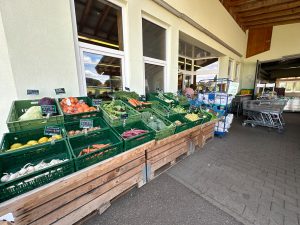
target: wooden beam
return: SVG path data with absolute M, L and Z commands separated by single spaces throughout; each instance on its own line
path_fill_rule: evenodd
M 271 8 L 277 5 L 279 5 L 286 4 L 290 2 L 294 2 L 294 0 L 265 0 L 263 1 L 258 1 L 243 5 L 239 6 L 235 6 L 231 7 L 233 12 L 243 12 L 247 11 L 256 10 L 264 7 L 267 8 Z
M 284 16 L 280 17 L 265 19 L 263 20 L 251 21 L 243 23 L 243 24 L 245 27 L 257 25 L 272 23 L 275 24 L 278 22 L 288 21 L 300 19 L 300 13 L 296 13 L 296 14 L 288 16 Z
M 237 6 L 244 5 L 250 3 L 257 2 L 257 0 L 243 0 L 229 1 L 228 0 L 226 1 L 228 6 L 232 7 L 233 6 Z
M 99 29 L 103 24 L 108 15 L 111 8 L 109 5 L 106 5 L 105 9 L 104 10 L 101 14 L 97 23 L 96 27 L 94 31 L 94 35 L 97 35 Z
M 122 15 L 121 11 L 117 11 L 117 22 L 118 34 L 118 38 L 119 50 L 123 50 L 123 36 L 122 21 Z
M 252 21 L 261 20 L 277 17 L 281 17 L 295 14 L 300 13 L 300 7 L 298 7 L 296 8 L 288 9 L 274 12 L 270 13 L 268 13 L 257 15 L 246 17 L 241 17 L 240 20 L 241 23 Z
M 247 29 L 256 28 L 260 28 L 272 26 L 281 25 L 296 23 L 300 23 L 300 18 L 298 19 L 288 20 L 277 22 L 266 23 L 257 25 L 250 25 L 246 27 Z
M 293 8 L 300 7 L 300 1 L 293 1 L 295 2 L 285 3 L 281 4 L 272 6 L 272 7 L 257 9 L 249 11 L 243 12 L 237 12 L 239 18 L 253 16 L 262 14 L 273 13 L 277 11 L 280 11 L 289 9 Z
M 88 0 L 86 4 L 80 20 L 79 31 L 82 31 L 84 26 L 89 13 L 92 7 L 93 0 Z

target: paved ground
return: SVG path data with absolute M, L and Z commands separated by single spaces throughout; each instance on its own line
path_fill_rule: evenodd
M 139 189 L 134 189 L 129 193 L 115 201 L 109 209 L 100 216 L 93 217 L 84 224 L 86 225 L 93 225 L 97 224 L 106 225 L 186 225 L 243 225 L 226 213 L 214 206 L 192 191 L 169 176 L 165 173 L 160 176 L 148 184 Z
M 212 203 L 234 216 L 246 224 L 253 223 L 263 225 L 281 224 L 288 225 L 295 225 L 299 224 L 300 204 L 300 114 L 286 114 L 287 129 L 284 134 L 279 134 L 273 131 L 269 132 L 267 128 L 257 128 L 243 127 L 238 123 L 233 124 L 230 134 L 224 138 L 220 139 L 216 138 L 206 146 L 204 150 L 193 155 L 171 169 L 168 173 Z
M 88 221 L 86 225 L 97 224 L 123 224 L 127 225 L 162 224 L 171 225 L 191 224 L 196 225 L 203 224 L 207 225 L 214 224 L 240 224 L 232 218 L 234 217 L 245 224 L 270 225 L 278 224 L 283 225 L 300 225 L 300 114 L 286 114 L 287 130 L 282 134 L 263 128 L 242 127 L 237 119 L 226 138 L 217 138 L 205 146 L 204 150 L 197 152 L 176 165 L 167 172 L 140 189 L 136 189 L 118 200 L 102 215 L 94 217 Z

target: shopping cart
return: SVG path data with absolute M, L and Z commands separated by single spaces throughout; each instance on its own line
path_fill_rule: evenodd
M 244 101 L 243 104 L 243 115 L 247 117 L 247 119 L 243 121 L 242 125 L 245 126 L 250 123 L 252 127 L 254 127 L 258 125 L 261 126 L 278 129 L 279 132 L 283 130 L 285 124 L 284 120 L 282 116 L 283 110 L 288 100 L 284 99 L 276 99 L 272 100 L 252 100 Z

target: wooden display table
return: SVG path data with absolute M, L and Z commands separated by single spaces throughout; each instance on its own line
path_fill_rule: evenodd
M 139 187 L 146 183 L 145 151 L 154 145 L 154 140 L 145 144 L 94 165 L 51 183 L 0 204 L 0 215 L 4 215 L 12 212 L 15 219 L 15 224 L 35 224 L 39 225 L 52 224 L 73 224 L 97 209 L 101 211 L 109 206 L 112 199 L 131 188 L 137 186 Z

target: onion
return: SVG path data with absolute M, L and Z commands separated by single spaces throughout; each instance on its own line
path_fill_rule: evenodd
M 1 182 L 5 182 L 9 181 L 10 175 L 6 173 L 5 174 L 5 175 L 1 177 Z

